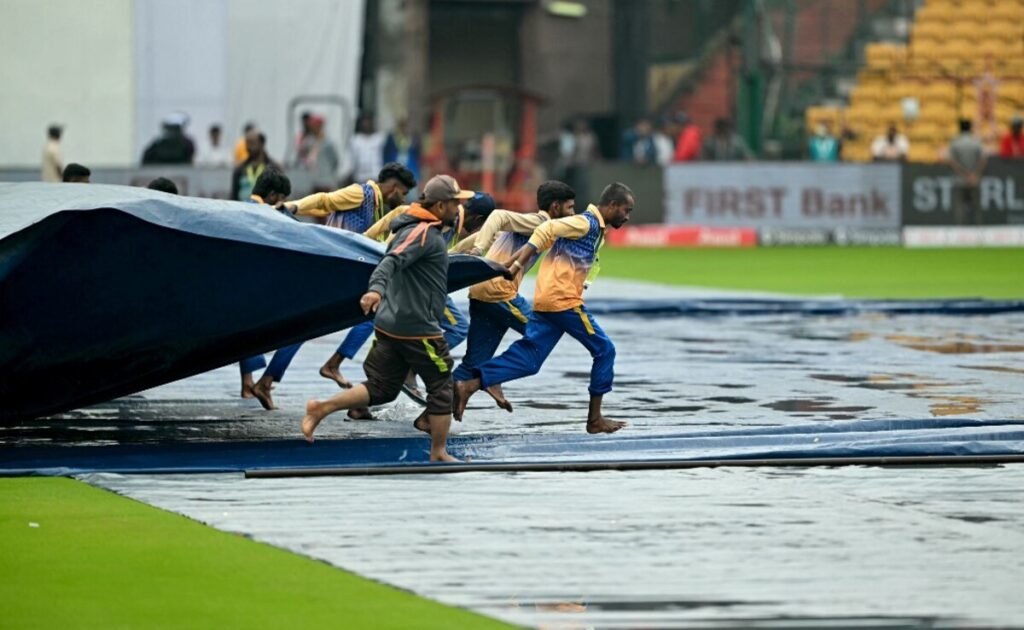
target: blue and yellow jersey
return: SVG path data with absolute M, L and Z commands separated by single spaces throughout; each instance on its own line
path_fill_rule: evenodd
M 590 205 L 585 213 L 545 222 L 535 230 L 528 242 L 540 252 L 551 249 L 541 264 L 537 280 L 533 306 L 534 310 L 540 312 L 557 312 L 577 308 L 583 304 L 582 294 L 586 283 L 596 269 L 598 252 L 603 243 L 606 228 L 603 218 L 595 206 Z
M 546 212 L 530 213 L 520 213 L 503 210 L 494 210 L 478 233 L 462 241 L 456 250 L 460 252 L 466 252 L 472 249 L 476 249 L 484 253 L 486 258 L 502 263 L 507 262 L 515 252 L 528 243 L 530 238 L 536 229 L 550 218 Z M 469 291 L 469 298 L 485 302 L 495 303 L 513 300 L 518 294 L 522 278 L 542 255 L 538 252 L 533 255 L 511 280 L 499 277 L 472 286 Z
M 403 205 L 388 212 L 362 233 L 366 237 L 384 242 L 389 242 L 393 236 L 390 229 L 393 221 L 399 216 L 407 212 L 411 206 Z M 459 213 L 454 226 L 445 226 L 442 230 L 442 236 L 450 251 L 454 250 L 459 244 L 459 236 L 463 227 L 465 216 L 465 212 L 460 204 Z
M 369 179 L 365 184 L 354 184 L 329 193 L 317 193 L 303 198 L 295 202 L 296 214 L 321 218 L 326 217 L 325 225 L 359 233 L 365 232 L 384 217 L 385 206 L 378 184 Z

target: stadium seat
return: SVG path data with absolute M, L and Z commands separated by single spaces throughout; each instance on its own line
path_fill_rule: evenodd
M 909 46 L 884 42 L 869 43 L 864 50 L 864 63 L 849 94 L 850 107 L 841 114 L 847 127 L 859 134 L 858 139 L 844 143 L 843 158 L 852 161 L 869 161 L 871 140 L 890 122 L 903 123 L 902 99 L 916 98 L 919 106 L 917 119 L 907 121 L 906 135 L 911 139 L 911 160 L 934 163 L 957 132 L 959 118 L 977 119 L 978 111 L 978 77 L 992 71 L 1000 82 L 992 115 L 1004 129 L 1014 114 L 1024 113 L 1024 0 L 926 0 L 918 9 L 911 25 Z M 809 109 L 806 118 L 809 129 L 823 115 Z
M 867 84 L 857 86 L 851 91 L 850 98 L 852 104 L 882 104 L 888 99 L 888 86 L 884 84 Z
M 911 142 L 908 154 L 908 161 L 915 162 L 931 163 L 938 160 L 940 149 L 940 145 L 931 143 L 919 142 Z
M 845 161 L 856 162 L 867 162 L 871 161 L 870 145 L 869 142 L 857 141 L 844 142 L 842 149 L 842 157 Z
M 917 13 L 920 18 L 945 22 L 949 22 L 954 21 L 961 12 L 962 8 L 952 4 L 938 3 L 933 3 L 929 2 L 919 9 Z
M 950 25 L 947 30 L 948 36 L 960 40 L 975 41 L 981 38 L 982 34 L 978 23 L 971 21 L 960 21 Z
M 1022 9 L 1020 3 L 1008 2 L 1001 2 L 990 7 L 987 12 L 986 18 L 993 20 L 1004 20 L 1020 22 L 1024 18 L 1021 14 Z
M 947 28 L 944 23 L 936 21 L 930 21 L 919 23 L 914 26 L 912 30 L 912 38 L 916 40 L 919 39 L 940 40 L 945 36 Z
M 919 89 L 919 98 L 923 104 L 925 102 L 953 103 L 956 96 L 956 87 L 951 83 L 940 81 L 933 81 L 923 85 Z
M 817 125 L 823 122 L 828 122 L 834 131 L 840 129 L 843 114 L 843 110 L 838 107 L 822 106 L 808 108 L 805 113 L 806 128 L 809 133 L 813 133 Z

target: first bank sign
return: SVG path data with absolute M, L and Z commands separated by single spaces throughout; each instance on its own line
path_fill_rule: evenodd
M 899 228 L 901 220 L 901 190 L 900 167 L 894 164 L 732 163 L 673 165 L 665 172 L 665 222 L 672 224 L 742 227 L 819 228 L 832 229 L 846 227 L 881 228 Z

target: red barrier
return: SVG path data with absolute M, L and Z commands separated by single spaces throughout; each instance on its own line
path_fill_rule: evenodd
M 753 247 L 757 245 L 757 230 L 749 228 L 715 227 L 699 226 L 640 225 L 638 226 L 627 226 L 617 230 L 613 229 L 608 231 L 607 241 L 611 244 L 617 246 L 642 247 Z

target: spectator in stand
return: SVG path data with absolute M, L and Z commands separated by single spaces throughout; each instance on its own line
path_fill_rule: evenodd
M 874 161 L 879 162 L 883 162 L 906 161 L 909 151 L 909 142 L 905 135 L 899 133 L 895 123 L 890 122 L 886 134 L 876 137 L 871 145 L 871 154 Z
M 62 180 L 65 183 L 90 183 L 91 173 L 90 169 L 78 163 L 70 163 L 63 169 Z
M 703 159 L 711 161 L 748 161 L 754 159 L 754 154 L 740 135 L 734 131 L 730 120 L 723 118 L 718 118 L 714 124 L 714 133 L 705 143 L 703 149 Z
M 313 115 L 309 110 L 301 112 L 300 121 L 301 128 L 299 134 L 295 140 L 296 159 L 293 165 L 299 167 L 303 166 L 306 162 L 310 145 L 308 141 L 311 134 L 310 121 Z
M 233 171 L 230 199 L 241 201 L 249 201 L 256 182 L 261 174 L 269 167 L 282 172 L 281 167 L 269 158 L 265 150 L 266 137 L 254 129 L 246 134 L 245 140 L 248 159 L 237 167 Z
M 162 135 L 152 142 L 145 150 L 142 157 L 142 164 L 192 164 L 195 152 L 194 142 L 185 134 L 185 127 L 188 121 L 188 116 L 180 112 L 173 112 L 165 117 L 162 124 Z
M 407 119 L 402 118 L 398 121 L 396 129 L 387 136 L 383 151 L 383 163 L 390 163 L 397 162 L 406 167 L 418 181 L 420 177 L 420 161 L 421 145 L 419 137 L 410 132 Z
M 207 167 L 226 167 L 231 165 L 231 159 L 226 149 L 221 142 L 222 138 L 222 130 L 219 124 L 212 124 L 208 129 L 208 143 L 206 147 L 200 151 L 198 158 L 196 160 L 196 165 Z
M 250 121 L 245 124 L 243 128 L 243 134 L 237 141 L 234 147 L 233 152 L 234 164 L 237 166 L 245 162 L 249 157 L 247 146 L 247 138 L 251 132 L 256 131 L 256 124 Z M 249 200 L 247 196 L 245 200 Z
M 840 161 L 841 141 L 831 133 L 831 126 L 828 121 L 824 121 L 816 125 L 815 135 L 810 139 L 808 148 L 809 158 L 812 162 L 831 163 Z
M 643 118 L 638 120 L 634 127 L 628 130 L 623 134 L 620 154 L 620 158 L 625 161 L 629 161 L 639 165 L 656 164 L 658 157 L 657 145 L 654 138 L 652 122 L 648 119 Z
M 674 139 L 678 134 L 678 126 L 672 118 L 666 118 L 661 121 L 660 129 L 654 134 L 654 139 L 657 156 L 657 164 L 662 167 L 667 166 L 673 161 L 675 150 L 675 144 Z
M 1024 118 L 1017 114 L 1011 121 L 1010 131 L 1003 136 L 1000 143 L 1000 147 L 999 156 L 1005 159 L 1024 159 Z
M 701 158 L 702 144 L 703 140 L 700 128 L 692 122 L 686 112 L 681 111 L 674 114 L 674 118 L 679 129 L 675 144 L 674 162 L 681 162 L 695 161 Z
M 300 165 L 312 173 L 312 177 L 314 188 L 319 191 L 334 190 L 337 186 L 337 173 L 340 161 L 336 147 L 325 135 L 325 119 L 321 116 L 311 114 L 306 122 L 307 132 L 302 141 L 299 154 L 304 156 Z
M 384 145 L 386 140 L 385 134 L 376 131 L 373 114 L 365 113 L 359 117 L 356 130 L 350 142 L 350 152 L 353 162 L 352 177 L 357 183 L 375 178 L 383 166 Z
M 561 171 L 560 179 L 576 190 L 587 190 L 587 166 L 600 159 L 600 152 L 597 138 L 586 119 L 579 117 L 567 123 L 559 138 L 559 167 Z
M 166 177 L 157 177 L 150 182 L 146 187 L 149 189 L 175 195 L 180 194 L 175 183 Z
M 41 181 L 46 182 L 60 182 L 63 169 L 63 161 L 60 143 L 62 132 L 62 127 L 58 125 L 54 124 L 49 126 L 47 134 L 47 141 L 42 154 L 41 177 Z
M 981 224 L 981 209 L 978 203 L 978 192 L 981 178 L 986 162 L 986 153 L 981 140 L 972 133 L 972 120 L 962 118 L 959 123 L 960 134 L 951 141 L 948 150 L 948 162 L 954 172 L 956 184 L 954 200 L 954 211 L 956 224 L 964 224 L 968 212 L 973 215 L 974 223 Z

